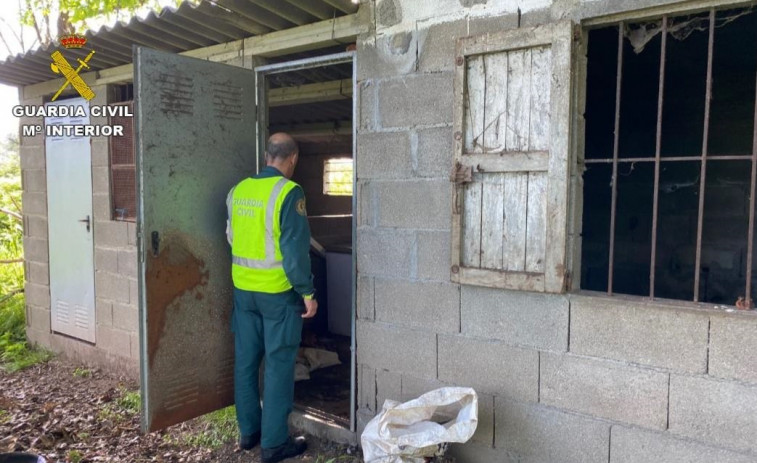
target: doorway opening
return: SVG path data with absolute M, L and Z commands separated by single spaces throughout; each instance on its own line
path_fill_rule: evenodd
M 286 132 L 292 135 L 299 144 L 299 161 L 292 179 L 303 187 L 307 203 L 307 214 L 311 232 L 311 263 L 319 308 L 316 317 L 305 321 L 295 375 L 295 407 L 309 414 L 350 429 L 355 430 L 354 309 L 354 220 L 354 147 L 353 118 L 354 54 L 349 52 L 306 58 L 257 67 L 259 163 L 263 165 L 264 144 L 271 133 Z

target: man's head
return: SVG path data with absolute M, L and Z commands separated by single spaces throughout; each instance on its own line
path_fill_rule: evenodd
M 294 172 L 298 159 L 299 150 L 296 141 L 289 135 L 282 132 L 273 134 L 269 137 L 266 149 L 266 164 L 276 168 L 282 172 L 286 178 L 291 178 Z

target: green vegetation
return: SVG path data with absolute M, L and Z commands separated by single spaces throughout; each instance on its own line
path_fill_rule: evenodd
M 85 378 L 90 377 L 92 373 L 91 370 L 85 368 L 79 367 L 77 367 L 73 372 L 73 376 L 79 378 Z
M 316 459 L 315 463 L 336 463 L 341 462 L 354 461 L 354 458 L 350 456 L 346 456 L 334 457 L 328 458 L 322 455 L 319 455 Z
M 232 442 L 238 439 L 238 432 L 236 420 L 236 413 L 234 405 L 226 408 L 210 413 L 199 418 L 201 424 L 199 430 L 184 435 L 180 437 L 181 441 L 186 444 L 197 447 L 215 449 L 219 448 L 228 442 Z
M 82 461 L 83 457 L 82 453 L 80 451 L 76 450 L 69 450 L 67 453 L 66 457 L 66 461 L 72 463 L 79 463 Z
M 129 420 L 140 412 L 141 404 L 141 397 L 139 391 L 131 391 L 122 386 L 119 389 L 118 395 L 112 402 L 106 403 L 98 413 L 99 420 L 109 420 L 115 423 L 121 423 Z
M 23 294 L 24 281 L 22 237 L 23 233 L 21 210 L 21 182 L 18 141 L 14 136 L 0 143 L 0 367 L 8 371 L 16 371 L 49 359 L 50 353 L 40 350 L 30 349 L 26 341 L 25 326 L 25 302 Z

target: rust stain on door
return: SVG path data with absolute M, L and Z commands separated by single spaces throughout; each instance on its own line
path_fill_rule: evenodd
M 205 263 L 191 252 L 181 239 L 175 236 L 167 236 L 163 239 L 166 244 L 162 248 L 156 258 L 148 252 L 146 270 L 146 280 L 152 283 L 147 285 L 148 329 L 148 355 L 151 366 L 160 344 L 161 338 L 164 332 L 168 311 L 181 311 L 182 307 L 177 301 L 183 295 L 198 288 L 197 299 L 202 299 L 202 288 L 206 286 L 208 282 L 209 273 L 205 268 Z

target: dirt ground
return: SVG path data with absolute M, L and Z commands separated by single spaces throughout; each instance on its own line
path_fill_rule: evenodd
M 0 369 L 0 453 L 16 451 L 30 452 L 43 456 L 49 462 L 81 463 L 100 462 L 189 462 L 250 463 L 259 462 L 259 448 L 247 453 L 236 450 L 235 438 L 226 433 L 215 446 L 199 443 L 199 437 L 208 432 L 208 423 L 199 419 L 171 427 L 163 431 L 144 435 L 139 433 L 139 417 L 136 384 L 129 380 L 100 370 L 92 370 L 58 359 L 14 373 L 8 373 Z M 302 463 L 357 463 L 362 461 L 355 449 L 322 441 L 308 436 L 309 448 L 306 454 L 286 461 Z

